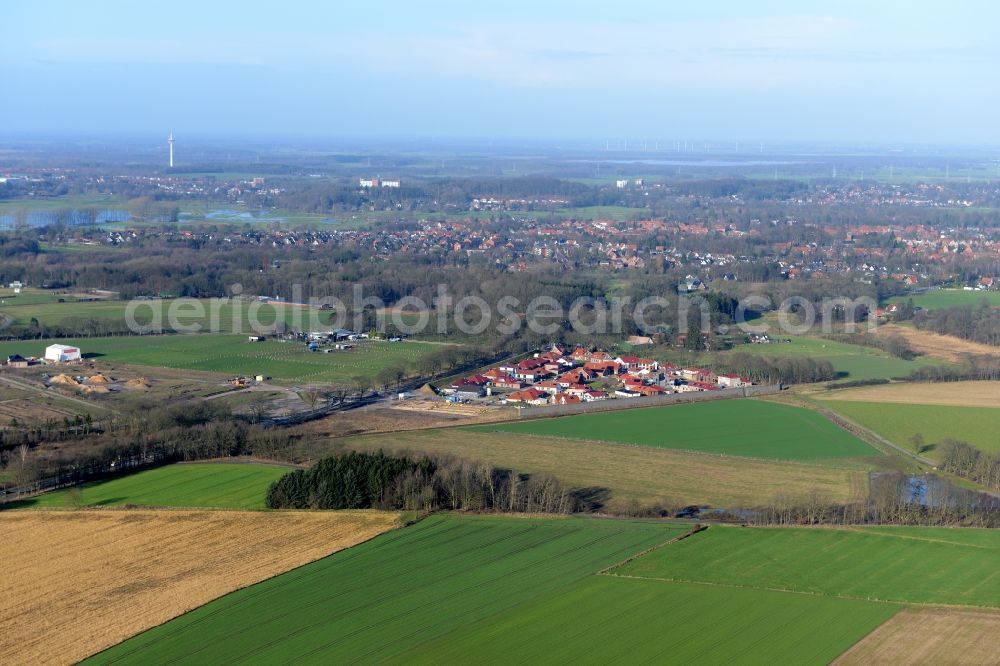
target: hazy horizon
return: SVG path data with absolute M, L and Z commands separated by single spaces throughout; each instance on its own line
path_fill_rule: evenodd
M 747 153 L 755 141 L 890 146 L 997 145 L 1000 134 L 991 116 L 1000 99 L 994 72 L 1000 56 L 992 34 L 1000 8 L 985 2 L 952 3 L 947 10 L 929 3 L 838 3 L 825 6 L 786 2 L 673 7 L 637 2 L 595 6 L 578 3 L 508 3 L 501 7 L 473 7 L 454 2 L 337 6 L 309 3 L 280 6 L 260 2 L 147 5 L 112 2 L 91 6 L 52 1 L 8 6 L 0 26 L 0 73 L 6 102 L 0 107 L 0 131 L 8 135 L 158 136 L 172 130 L 178 136 L 353 140 L 369 137 L 391 140 L 600 141 L 647 140 L 713 142 L 720 153 L 743 141 Z

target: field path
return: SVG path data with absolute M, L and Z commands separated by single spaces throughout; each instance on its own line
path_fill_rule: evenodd
M 61 393 L 50 394 L 44 389 L 25 381 L 11 377 L 6 375 L 0 374 L 0 381 L 1 381 L 15 388 L 30 391 L 34 393 L 41 393 L 47 395 L 56 395 L 61 399 L 82 405 L 88 409 L 96 408 L 100 410 L 116 413 L 118 411 L 108 406 L 85 400 Z
M 839 427 L 867 442 L 883 452 L 889 449 L 891 453 L 897 453 L 907 458 L 927 466 L 934 467 L 937 463 L 901 447 L 875 432 L 812 400 L 801 396 L 782 395 L 778 399 L 770 396 L 762 398 L 797 405 L 817 412 Z

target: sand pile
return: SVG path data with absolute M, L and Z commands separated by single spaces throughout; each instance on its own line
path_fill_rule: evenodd
M 50 384 L 55 384 L 75 387 L 79 385 L 75 378 L 65 374 L 58 374 L 50 379 Z
M 125 382 L 126 387 L 134 389 L 143 389 L 150 388 L 151 384 L 144 378 L 140 377 L 136 378 L 130 379 Z
M 102 374 L 98 373 L 89 377 L 85 380 L 87 384 L 91 385 L 106 384 L 111 383 L 113 380 Z
M 85 386 L 81 388 L 82 392 L 86 394 L 105 394 L 110 392 L 110 390 L 107 386 L 99 385 L 97 386 Z

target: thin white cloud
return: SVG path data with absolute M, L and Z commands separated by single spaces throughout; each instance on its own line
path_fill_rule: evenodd
M 357 36 L 337 45 L 343 56 L 364 51 L 366 64 L 382 73 L 407 72 L 520 86 L 548 86 L 617 88 L 656 85 L 681 85 L 701 87 L 725 87 L 750 85 L 767 86 L 796 81 L 803 73 L 804 61 L 796 55 L 820 48 L 834 48 L 851 33 L 851 22 L 824 17 L 792 17 L 786 18 L 658 23 L 642 25 L 553 24 L 496 24 L 472 26 L 457 34 L 400 36 Z M 751 50 L 783 55 L 769 59 L 740 57 L 739 52 Z
M 163 39 L 147 39 L 136 37 L 123 37 L 110 40 L 78 36 L 58 38 L 46 38 L 34 44 L 32 51 L 37 59 L 45 61 L 108 64 L 192 64 L 215 65 L 265 65 L 267 61 L 262 52 L 243 39 L 199 39 L 185 38 Z
M 929 74 L 945 74 L 949 63 L 963 62 L 975 66 L 996 63 L 996 50 L 976 46 L 907 44 L 905 35 L 888 36 L 870 25 L 840 17 L 808 16 L 604 24 L 564 21 L 482 23 L 455 25 L 433 32 L 375 33 L 316 32 L 313 28 L 299 33 L 190 34 L 170 39 L 117 38 L 113 40 L 85 37 L 45 39 L 31 46 L 35 56 L 48 61 L 141 64 L 227 65 L 304 69 L 388 79 L 425 80 L 430 84 L 445 79 L 501 86 L 617 91 L 667 87 L 694 91 L 795 89 L 864 88 L 889 79 L 911 81 Z

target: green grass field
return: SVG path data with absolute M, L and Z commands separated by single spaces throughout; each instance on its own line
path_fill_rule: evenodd
M 38 301 L 32 302 L 18 298 L 0 298 L 0 314 L 10 317 L 11 325 L 28 326 L 33 318 L 44 326 L 68 325 L 70 320 L 109 320 L 117 322 L 124 322 L 126 310 L 126 303 L 118 300 L 78 301 L 70 296 L 59 296 L 66 301 L 60 304 L 54 296 L 50 301 L 41 296 L 37 296 Z M 138 310 L 139 316 L 143 323 L 151 319 L 147 311 Z M 183 319 L 182 323 L 189 323 L 190 319 Z
M 613 571 L 619 575 L 801 592 L 820 595 L 903 602 L 1000 607 L 1000 578 L 997 574 L 1000 557 L 1000 531 L 909 528 L 857 528 L 835 529 L 813 528 L 749 528 L 713 526 L 706 531 L 647 554 Z
M 985 451 L 1000 452 L 1000 408 L 965 406 L 908 404 L 823 400 L 823 404 L 905 448 L 910 448 L 910 438 L 919 432 L 928 445 L 946 438 L 962 440 Z M 923 454 L 934 459 L 935 453 L 932 447 Z M 947 390 L 947 385 L 943 385 L 942 390 Z
M 678 534 L 683 527 L 643 522 L 438 515 L 212 602 L 93 657 L 90 663 L 212 663 L 250 661 L 257 663 L 496 663 L 652 661 L 659 663 L 827 663 L 897 611 L 895 605 L 779 593 L 595 576 L 600 569 Z
M 280 209 L 252 209 L 242 204 L 223 203 L 207 201 L 187 201 L 180 204 L 180 220 L 185 223 L 193 222 L 224 226 L 231 225 L 236 227 L 251 226 L 272 226 L 276 224 L 305 228 L 327 227 L 333 225 L 340 227 L 353 228 L 360 226 L 364 221 L 351 218 L 344 214 L 332 214 L 310 213 Z M 245 174 L 221 174 L 225 176 L 245 176 Z
M 205 171 L 183 172 L 177 172 L 171 171 L 170 176 L 177 178 L 182 178 L 197 179 L 210 178 L 220 181 L 249 181 L 256 177 L 264 177 L 269 180 L 274 179 L 280 179 L 283 174 L 272 174 L 264 172 L 217 172 Z
M 904 303 L 911 298 L 915 306 L 930 310 L 947 308 L 967 305 L 978 306 L 984 301 L 995 307 L 1000 307 L 1000 291 L 968 291 L 961 289 L 942 289 L 911 296 L 892 297 L 888 302 Z
M 15 293 L 13 289 L 2 287 L 0 290 L 0 310 L 16 307 L 52 304 L 57 303 L 59 298 L 65 298 L 66 296 L 51 290 L 34 289 L 26 288 L 22 289 L 20 293 Z
M 95 194 L 97 195 L 72 195 L 48 198 L 23 197 L 19 198 L 0 200 L 0 215 L 13 213 L 19 211 L 49 211 L 86 208 L 123 209 L 123 201 L 119 196 Z
M 98 506 L 132 504 L 150 506 L 231 508 L 238 509 L 265 509 L 265 498 L 268 486 L 290 470 L 286 467 L 262 464 L 200 463 L 184 463 L 155 468 L 115 479 L 81 485 L 81 501 L 83 506 Z M 19 507 L 43 508 L 68 507 L 73 502 L 70 490 L 60 490 L 17 503 Z
M 560 210 L 557 215 L 562 218 L 571 218 L 591 220 L 626 220 L 634 218 L 645 219 L 650 215 L 645 209 L 609 205 L 607 206 L 573 207 Z
M 877 455 L 877 451 L 813 411 L 760 400 L 732 399 L 669 406 L 596 413 L 485 426 L 481 428 L 512 433 L 563 437 L 749 457 L 804 461 L 822 459 L 861 457 Z
M 277 321 L 282 321 L 297 330 L 326 330 L 334 324 L 332 312 L 298 306 L 219 299 L 158 299 L 146 301 L 137 301 L 132 307 L 131 313 L 140 325 L 153 324 L 167 330 L 172 330 L 172 320 L 183 326 L 198 326 L 185 332 L 218 332 L 251 333 L 260 326 L 270 327 Z M 10 289 L 0 289 L 0 315 L 10 318 L 10 324 L 26 326 L 34 319 L 43 325 L 53 326 L 72 322 L 78 326 L 82 320 L 108 320 L 123 323 L 129 310 L 129 301 L 115 300 L 81 301 L 68 294 L 42 290 L 27 290 L 15 296 Z
M 429 654 L 418 655 L 415 661 L 427 663 L 491 662 L 498 654 L 517 663 L 618 663 L 717 664 L 827 664 L 844 651 L 852 636 L 860 636 L 892 616 L 898 609 L 893 605 L 750 590 L 719 588 L 701 585 L 594 576 L 564 592 L 522 607 L 518 613 L 452 636 L 447 642 Z
M 179 203 L 181 221 L 203 221 L 208 223 L 250 225 L 257 226 L 278 223 L 308 227 L 325 226 L 333 223 L 339 226 L 357 226 L 345 214 L 328 215 L 276 209 L 262 211 L 249 209 L 246 205 L 206 201 L 184 201 Z M 25 197 L 0 201 L 0 215 L 11 215 L 21 212 L 43 212 L 86 209 L 113 210 L 126 210 L 126 202 L 114 195 L 72 195 L 63 197 L 41 198 Z M 242 173 L 190 174 L 199 177 L 213 176 L 220 181 L 250 179 L 255 175 Z M 127 222 L 108 222 L 101 224 L 100 228 L 120 228 L 140 225 L 142 221 L 134 219 Z
M 812 337 L 775 335 L 776 339 L 790 339 L 790 342 L 761 345 L 740 345 L 730 352 L 722 354 L 746 353 L 764 357 L 791 358 L 810 358 L 829 361 L 837 372 L 845 374 L 844 378 L 854 380 L 900 377 L 909 375 L 913 370 L 930 365 L 940 365 L 939 361 L 922 357 L 909 361 L 893 357 L 877 349 Z
M 276 322 L 283 322 L 293 330 L 314 331 L 353 325 L 348 316 L 347 322 L 338 322 L 333 311 L 294 305 L 223 299 L 155 299 L 135 302 L 131 307 L 126 300 L 79 300 L 72 294 L 40 289 L 23 290 L 21 294 L 14 294 L 13 290 L 0 288 L 0 318 L 15 326 L 28 326 L 34 319 L 44 326 L 70 326 L 83 331 L 89 320 L 123 322 L 130 311 L 139 325 L 153 325 L 169 332 L 174 330 L 174 322 L 183 327 L 192 327 L 177 332 L 214 332 L 248 334 L 258 331 L 266 334 Z M 385 312 L 386 323 L 395 323 L 394 316 L 404 325 L 413 326 L 419 324 L 419 316 L 413 313 Z M 92 251 L 92 248 L 70 246 L 61 251 Z
M 124 245 L 113 246 L 113 245 L 75 243 L 62 243 L 40 242 L 40 249 L 46 253 L 59 253 L 63 254 L 105 252 L 113 253 L 128 254 L 131 249 Z
M 330 353 L 310 352 L 302 342 L 249 342 L 246 336 L 217 334 L 189 335 L 143 336 L 62 340 L 22 341 L 0 343 L 0 355 L 18 354 L 41 356 L 49 343 L 58 342 L 79 346 L 85 357 L 89 354 L 101 361 L 143 366 L 185 369 L 234 375 L 264 375 L 283 380 L 324 383 L 345 383 L 356 377 L 372 378 L 384 367 L 396 364 L 411 366 L 425 354 L 438 350 L 440 346 L 411 342 L 362 341 L 355 349 Z

